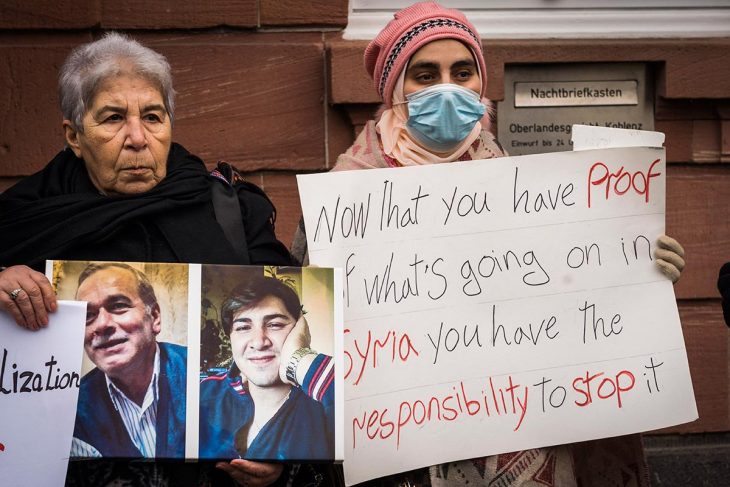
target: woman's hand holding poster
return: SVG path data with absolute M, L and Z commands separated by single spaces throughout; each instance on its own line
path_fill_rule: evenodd
M 343 268 L 345 315 L 345 471 L 348 484 L 422 466 L 461 459 L 650 430 L 695 420 L 697 414 L 672 284 L 655 267 L 652 254 L 657 236 L 664 233 L 666 164 L 664 150 L 643 147 L 546 154 L 410 168 L 374 170 L 298 176 L 311 264 Z
M 0 468 L 2 485 L 28 485 L 63 486 L 65 481 L 79 387 L 86 303 L 60 301 L 58 311 L 49 315 L 49 325 L 38 332 L 19 327 L 7 313 L 0 312 L 0 435 Z

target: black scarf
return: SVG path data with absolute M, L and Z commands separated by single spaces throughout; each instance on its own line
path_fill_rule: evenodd
M 236 264 L 232 249 L 215 219 L 211 202 L 211 180 L 202 161 L 179 145 L 173 143 L 167 161 L 167 175 L 157 186 L 145 193 L 112 197 L 101 195 L 90 180 L 83 161 L 75 156 L 70 149 L 63 150 L 41 171 L 23 180 L 0 196 L 0 264 L 5 266 L 23 264 L 42 269 L 45 259 L 68 259 L 148 261 L 155 255 L 153 247 L 164 248 L 162 261 Z

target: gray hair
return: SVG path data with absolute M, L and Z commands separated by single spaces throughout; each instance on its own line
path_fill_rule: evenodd
M 137 283 L 137 291 L 141 300 L 144 304 L 147 315 L 150 316 L 153 309 L 159 304 L 153 287 L 146 274 L 131 266 L 122 262 L 103 262 L 101 263 L 90 263 L 80 274 L 78 280 L 77 292 L 82 283 L 93 274 L 100 271 L 111 268 L 119 268 L 131 272 L 134 276 Z
M 115 32 L 110 32 L 99 40 L 79 46 L 72 51 L 61 68 L 59 79 L 59 97 L 63 117 L 71 122 L 76 130 L 83 133 L 83 116 L 91 105 L 101 83 L 106 79 L 124 74 L 132 74 L 146 79 L 157 86 L 163 98 L 165 107 L 172 123 L 174 116 L 174 98 L 175 92 L 172 85 L 172 77 L 169 63 L 164 56 L 126 36 Z

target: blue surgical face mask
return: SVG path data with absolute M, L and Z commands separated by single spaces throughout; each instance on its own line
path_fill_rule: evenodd
M 409 116 L 406 125 L 409 133 L 423 146 L 436 152 L 446 152 L 454 148 L 467 137 L 479 120 L 483 117 L 486 108 L 480 101 L 479 95 L 472 90 L 453 84 L 437 84 L 412 93 L 406 96 Z

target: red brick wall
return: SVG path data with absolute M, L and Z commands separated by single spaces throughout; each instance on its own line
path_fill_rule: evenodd
M 279 209 L 278 229 L 282 240 L 289 244 L 300 214 L 294 176 L 297 172 L 323 170 L 351 143 L 352 129 L 341 113 L 326 104 L 327 83 L 325 31 L 341 30 L 347 23 L 347 1 L 247 0 L 222 0 L 218 2 L 118 0 L 83 0 L 50 2 L 38 0 L 7 0 L 0 3 L 0 191 L 43 166 L 63 145 L 56 85 L 58 69 L 72 47 L 91 40 L 112 29 L 127 32 L 167 56 L 171 64 L 178 94 L 174 138 L 211 165 L 222 158 L 250 173 L 248 177 L 268 191 Z
M 347 23 L 347 0 L 221 0 L 217 2 L 120 0 L 6 0 L 0 3 L 0 192 L 21 177 L 40 169 L 63 145 L 55 79 L 60 65 L 72 46 L 96 38 L 108 28 L 126 31 L 166 55 L 173 66 L 178 94 L 175 139 L 211 164 L 222 158 L 240 167 L 271 196 L 278 208 L 278 234 L 288 245 L 300 215 L 295 173 L 326 170 L 352 141 L 356 127 L 370 116 L 378 99 L 361 65 L 365 41 L 343 41 L 339 32 Z M 686 245 L 688 267 L 676 288 L 701 420 L 673 431 L 730 431 L 728 331 L 722 323 L 715 282 L 720 264 L 730 258 L 730 39 L 486 41 L 490 97 L 498 101 L 504 96 L 502 81 L 505 63 L 634 61 L 651 63 L 657 73 L 655 127 L 667 134 L 667 156 L 670 163 L 667 193 L 667 231 Z

